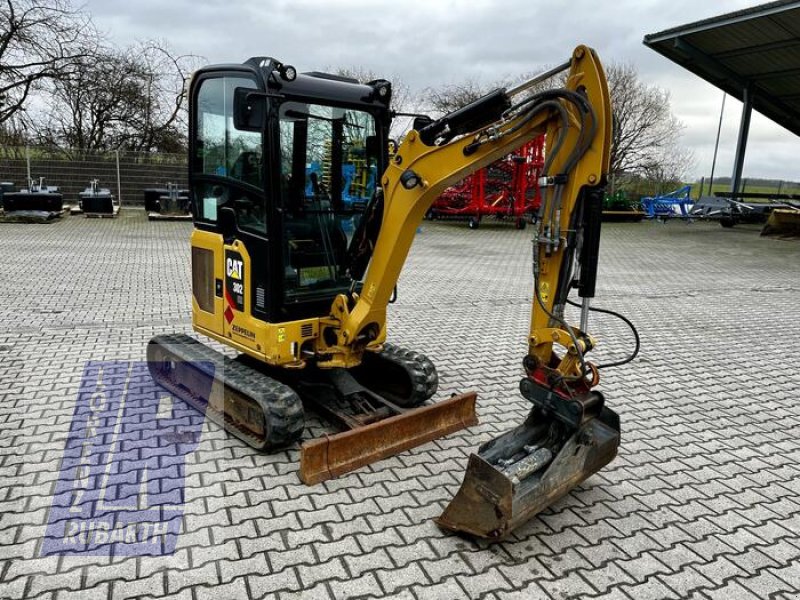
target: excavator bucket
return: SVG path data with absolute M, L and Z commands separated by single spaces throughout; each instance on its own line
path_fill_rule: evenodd
M 315 439 L 303 444 L 301 449 L 300 478 L 304 483 L 311 485 L 336 477 L 360 467 L 425 443 L 461 429 L 475 425 L 478 421 L 475 413 L 476 393 L 472 392 L 420 407 L 404 410 L 398 414 L 340 433 Z
M 619 416 L 605 407 L 598 417 L 592 418 L 574 429 L 548 415 L 539 408 L 534 408 L 524 423 L 512 430 L 482 445 L 476 454 L 471 455 L 461 488 L 436 522 L 442 528 L 494 540 L 502 539 L 516 527 L 555 502 L 588 477 L 610 462 L 616 455 L 620 439 Z
M 770 235 L 783 236 L 800 236 L 800 209 L 783 208 L 772 210 L 766 223 L 761 232 L 762 236 Z

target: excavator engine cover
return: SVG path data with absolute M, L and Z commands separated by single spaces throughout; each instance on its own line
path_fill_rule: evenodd
M 523 424 L 479 447 L 478 453 L 471 455 L 461 488 L 436 522 L 442 528 L 494 540 L 502 539 L 516 527 L 542 511 L 611 461 L 616 455 L 620 440 L 619 415 L 607 408 L 602 408 L 597 417 L 590 417 L 577 424 L 572 424 L 537 405 Z

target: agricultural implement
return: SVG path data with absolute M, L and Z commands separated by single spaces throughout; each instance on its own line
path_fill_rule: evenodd
M 145 211 L 147 212 L 149 220 L 191 220 L 191 213 L 189 191 L 185 189 L 179 189 L 177 184 L 168 183 L 166 188 L 149 188 L 144 190 Z
M 72 211 L 76 214 L 83 214 L 87 217 L 94 218 L 114 218 L 118 216 L 119 210 L 119 205 L 109 188 L 101 188 L 98 179 L 90 180 L 89 186 L 83 191 L 79 193 L 79 207 L 78 211 Z
M 687 185 L 671 192 L 664 194 L 653 196 L 643 197 L 641 200 L 642 207 L 645 213 L 645 217 L 650 219 L 691 218 L 690 210 L 692 206 L 693 202 L 691 198 L 691 186 Z
M 445 190 L 434 202 L 427 216 L 432 219 L 466 218 L 471 229 L 477 228 L 483 216 L 493 216 L 499 219 L 514 220 L 517 229 L 523 229 L 528 221 L 532 220 L 541 203 L 540 191 L 537 183 L 544 164 L 544 137 L 541 136 L 526 144 L 517 151 L 472 174 L 457 184 Z

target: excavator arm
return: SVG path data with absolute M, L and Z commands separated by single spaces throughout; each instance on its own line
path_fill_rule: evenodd
M 529 350 L 522 363 L 526 374 L 519 383 L 520 394 L 533 405 L 525 422 L 482 445 L 471 457 L 460 489 L 437 521 L 440 527 L 490 539 L 500 539 L 557 500 L 616 457 L 620 439 L 620 418 L 605 405 L 605 397 L 593 388 L 599 383 L 598 368 L 585 359 L 597 342 L 587 333 L 590 299 L 595 295 L 602 203 L 610 159 L 611 113 L 607 83 L 600 65 L 591 49 L 580 47 L 574 52 L 566 92 L 540 94 L 543 104 L 551 105 L 548 116 L 546 161 L 542 183 L 546 190 L 533 243 L 533 284 Z M 580 306 L 580 327 L 568 324 L 565 315 L 566 304 Z M 573 288 L 582 300 L 579 304 L 568 300 Z
M 596 342 L 586 331 L 590 298 L 594 297 L 603 192 L 610 161 L 611 113 L 607 83 L 599 60 L 592 49 L 579 45 L 563 68 L 568 70 L 565 87 L 546 91 L 531 91 L 537 80 L 509 92 L 500 89 L 449 115 L 409 133 L 381 180 L 385 194 L 382 221 L 360 295 L 336 297 L 328 326 L 337 331 L 337 342 L 330 357 L 330 366 L 346 366 L 359 361 L 361 352 L 380 345 L 385 336 L 386 308 L 418 226 L 434 199 L 446 188 L 472 172 L 499 159 L 541 134 L 546 134 L 545 166 L 540 183 L 544 196 L 533 241 L 533 281 L 531 322 L 520 392 L 533 406 L 525 423 L 482 445 L 472 456 L 460 490 L 436 522 L 445 528 L 497 540 L 568 492 L 615 457 L 620 439 L 618 415 L 606 407 L 603 395 L 593 389 L 599 381 L 598 370 L 585 358 Z M 580 327 L 566 322 L 565 309 L 574 288 L 582 299 Z
M 539 78 L 508 92 L 498 90 L 464 108 L 407 135 L 381 180 L 384 193 L 382 219 L 360 295 L 340 295 L 335 299 L 327 326 L 337 332 L 337 343 L 328 349 L 327 366 L 350 366 L 358 363 L 365 348 L 379 345 L 385 338 L 386 309 L 417 229 L 429 207 L 442 191 L 471 173 L 498 160 L 544 132 L 547 142 L 543 185 L 545 189 L 540 232 L 535 248 L 538 285 L 531 317 L 530 355 L 549 364 L 554 342 L 570 350 L 560 368 L 568 377 L 583 365 L 577 359 L 593 342 L 586 336 L 576 334 L 559 319 L 570 283 L 567 279 L 577 245 L 585 241 L 575 239 L 575 219 L 583 219 L 592 199 L 601 194 L 609 164 L 611 132 L 610 102 L 605 76 L 595 52 L 584 45 L 575 49 L 570 61 L 561 66 L 568 71 L 565 88 L 530 94 L 529 89 Z M 596 236 L 587 241 L 592 244 L 596 253 Z M 588 280 L 590 275 L 585 266 L 582 276 Z
M 497 90 L 458 110 L 409 132 L 380 180 L 384 195 L 374 200 L 352 244 L 363 253 L 351 263 L 351 276 L 359 279 L 367 258 L 369 262 L 360 290 L 335 296 L 328 319 L 320 319 L 321 334 L 317 348 L 318 365 L 323 368 L 354 367 L 362 363 L 365 352 L 380 350 L 385 340 L 386 309 L 420 222 L 435 199 L 450 185 L 515 151 L 533 138 L 546 134 L 545 163 L 541 182 L 544 198 L 533 253 L 534 285 L 529 350 L 523 362 L 527 373 L 520 390 L 535 406 L 528 422 L 501 444 L 502 450 L 488 462 L 476 455 L 479 465 L 468 470 L 461 499 L 486 488 L 486 481 L 506 490 L 498 495 L 504 505 L 500 507 L 493 492 L 471 501 L 455 501 L 438 522 L 444 526 L 490 537 L 501 536 L 614 457 L 619 436 L 617 431 L 596 437 L 608 441 L 598 450 L 584 445 L 568 467 L 559 467 L 550 489 L 531 492 L 525 509 L 512 509 L 513 477 L 496 468 L 498 459 L 525 471 L 525 489 L 537 481 L 528 456 L 550 456 L 546 463 L 560 464 L 556 458 L 572 439 L 587 433 L 603 409 L 603 396 L 589 390 L 597 381 L 597 371 L 584 358 L 595 342 L 582 328 L 571 327 L 563 318 L 569 290 L 576 285 L 586 308 L 593 293 L 599 241 L 599 214 L 609 161 L 611 133 L 610 103 L 605 75 L 595 52 L 580 45 L 565 64 L 510 91 Z M 305 444 L 300 468 L 306 482 L 343 471 L 386 454 L 386 448 L 409 438 L 419 443 L 475 422 L 473 393 L 434 403 L 425 413 L 411 412 L 373 426 L 374 443 L 353 443 L 364 438 L 363 431 Z M 540 92 L 534 86 L 561 71 L 567 71 L 564 87 Z M 594 462 L 589 466 L 572 464 L 583 457 Z

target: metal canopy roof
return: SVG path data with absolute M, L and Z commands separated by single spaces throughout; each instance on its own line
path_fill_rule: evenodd
M 751 98 L 753 108 L 800 136 L 800 1 L 780 0 L 644 36 L 644 44 L 740 100 L 744 101 L 746 95 Z

